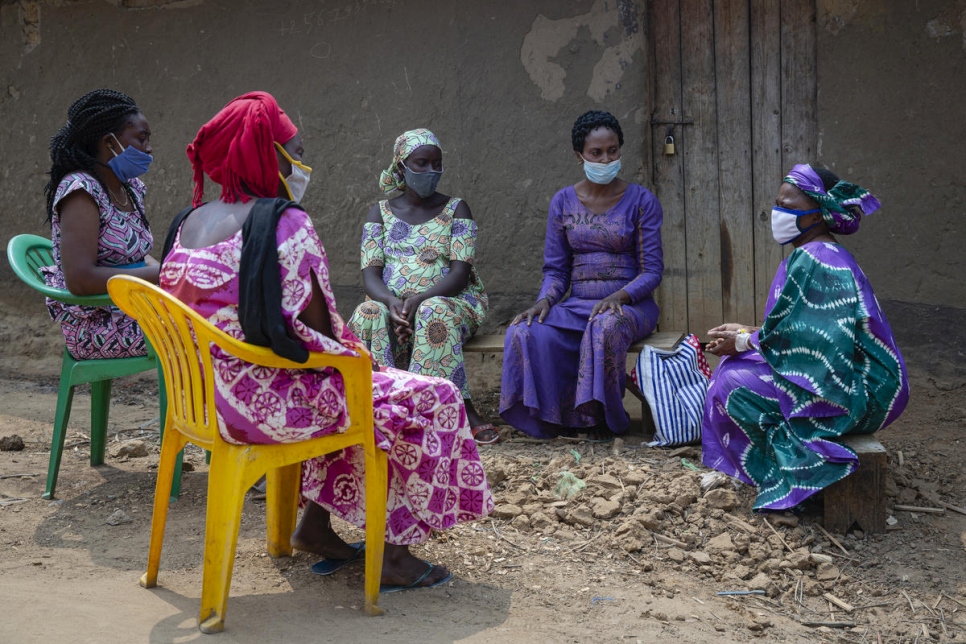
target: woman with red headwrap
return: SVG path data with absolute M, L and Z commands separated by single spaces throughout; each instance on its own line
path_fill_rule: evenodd
M 271 347 L 275 352 L 298 361 L 308 350 L 350 355 L 363 347 L 338 314 L 330 283 L 326 254 L 307 214 L 295 203 L 303 194 L 311 169 L 301 163 L 303 148 L 297 130 L 269 93 L 251 92 L 232 101 L 201 129 L 186 150 L 194 168 L 195 188 L 193 205 L 172 224 L 159 284 L 232 336 Z M 485 516 L 493 509 L 493 501 L 467 420 L 460 391 L 448 381 L 389 368 L 373 373 L 374 417 L 378 446 L 388 453 L 390 471 L 386 544 L 383 574 L 384 591 L 440 585 L 452 576 L 445 568 L 419 560 L 409 552 L 409 545 L 426 541 L 431 532 Z M 296 371 L 259 368 L 215 351 L 219 424 L 224 440 L 236 443 L 280 443 L 300 441 L 344 430 L 348 423 L 342 379 L 335 371 Z M 330 512 L 357 526 L 365 525 L 362 448 L 354 447 L 304 463 L 302 489 L 307 506 L 293 539 L 293 546 L 326 557 L 312 568 L 320 574 L 328 574 L 361 557 L 363 544 L 346 544 L 331 528 Z M 220 199 L 203 204 L 204 174 L 222 186 Z

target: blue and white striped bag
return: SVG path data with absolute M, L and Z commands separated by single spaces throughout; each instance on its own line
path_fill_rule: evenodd
M 690 444 L 700 441 L 703 410 L 709 382 L 710 372 L 696 336 L 690 334 L 674 350 L 668 351 L 646 346 L 639 356 L 633 375 L 647 402 L 653 417 L 655 428 L 654 440 L 648 446 L 673 446 Z

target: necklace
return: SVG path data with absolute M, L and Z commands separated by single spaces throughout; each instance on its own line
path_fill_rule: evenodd
M 109 194 L 113 197 L 117 205 L 123 208 L 127 208 L 130 204 L 127 191 L 122 187 L 121 190 L 124 196 L 123 200 L 121 199 L 108 187 Z

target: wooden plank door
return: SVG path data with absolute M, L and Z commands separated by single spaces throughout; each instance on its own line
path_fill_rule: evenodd
M 813 161 L 816 145 L 815 0 L 652 0 L 649 4 L 652 88 L 652 149 L 653 187 L 664 208 L 665 275 L 658 294 L 663 330 L 687 329 L 703 337 L 707 329 L 726 321 L 757 323 L 762 317 L 770 283 L 784 250 L 771 237 L 770 211 L 783 174 L 795 163 Z M 666 136 L 673 135 L 675 154 L 663 154 Z

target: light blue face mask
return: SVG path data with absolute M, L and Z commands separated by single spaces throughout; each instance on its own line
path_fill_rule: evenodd
M 621 168 L 621 159 L 619 158 L 609 163 L 600 163 L 590 162 L 585 159 L 583 164 L 586 177 L 590 181 L 597 184 L 605 185 L 614 180 Z
M 153 156 L 137 149 L 133 146 L 128 146 L 122 150 L 120 154 L 115 153 L 114 157 L 108 161 L 108 165 L 118 178 L 122 182 L 126 183 L 131 179 L 142 175 L 147 172 L 150 165 L 153 160 Z M 115 135 L 111 134 L 118 146 L 122 146 Z

